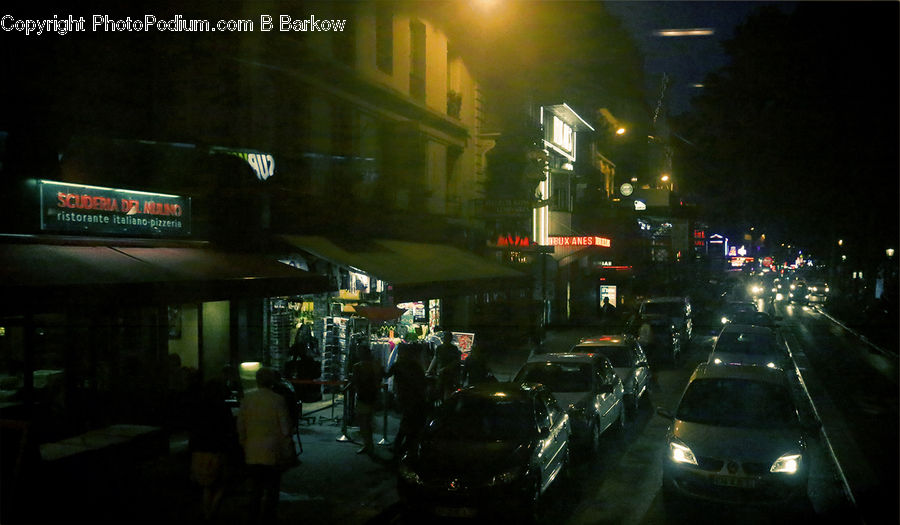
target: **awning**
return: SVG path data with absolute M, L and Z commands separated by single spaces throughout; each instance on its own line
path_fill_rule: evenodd
M 337 265 L 355 269 L 384 281 L 392 287 L 395 302 L 444 296 L 465 295 L 476 293 L 530 287 L 531 281 L 530 276 L 452 246 L 383 239 L 371 239 L 361 242 L 340 241 L 321 236 L 307 236 L 283 235 L 283 239 L 291 246 Z
M 273 257 L 217 250 L 204 243 L 193 243 L 189 246 L 152 246 L 80 245 L 13 242 L 0 244 L 0 308 L 7 313 L 27 310 L 50 311 L 82 305 L 124 304 L 143 305 L 318 293 L 329 290 L 327 279 L 279 262 Z

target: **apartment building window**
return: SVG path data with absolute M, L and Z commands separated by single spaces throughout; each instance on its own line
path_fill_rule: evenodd
M 426 55 L 426 42 L 425 27 L 423 23 L 413 19 L 410 23 L 410 40 L 411 44 L 410 55 L 410 96 L 414 99 L 425 102 Z
M 375 29 L 376 47 L 376 64 L 379 70 L 387 74 L 393 74 L 393 14 L 391 10 L 391 5 L 387 2 L 378 2 L 376 5 L 376 25 Z

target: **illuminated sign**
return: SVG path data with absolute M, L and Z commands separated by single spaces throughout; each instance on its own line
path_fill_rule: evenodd
M 275 159 L 271 154 L 248 151 L 239 151 L 218 147 L 212 147 L 210 151 L 220 152 L 238 157 L 246 161 L 255 173 L 258 179 L 264 181 L 275 174 Z
M 529 237 L 519 237 L 518 235 L 514 236 L 510 235 L 504 236 L 499 236 L 496 242 L 496 247 L 526 247 L 532 245 Z
M 590 246 L 611 247 L 611 240 L 608 238 L 596 236 L 550 236 L 548 239 L 548 245 L 553 246 Z
M 645 202 L 639 200 L 635 200 L 634 203 L 634 209 L 637 211 L 641 211 L 646 210 L 647 207 Z
M 574 149 L 574 133 L 572 127 L 565 123 L 558 117 L 555 114 L 552 121 L 553 143 L 567 153 L 573 153 Z
M 93 186 L 44 180 L 39 180 L 38 185 L 40 198 L 41 230 L 46 231 L 94 234 L 172 236 L 185 236 L 191 233 L 191 198 L 174 195 Z

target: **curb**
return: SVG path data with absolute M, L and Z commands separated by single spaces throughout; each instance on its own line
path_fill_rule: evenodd
M 896 359 L 900 358 L 900 355 L 897 354 L 884 349 L 872 342 L 864 335 L 849 327 L 845 324 L 837 319 L 827 312 L 820 306 L 816 306 L 815 310 L 826 317 L 830 320 L 868 345 L 873 349 L 885 356 Z

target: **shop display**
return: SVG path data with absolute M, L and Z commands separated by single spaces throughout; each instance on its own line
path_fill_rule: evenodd
M 321 359 L 322 370 L 321 375 L 322 380 L 329 382 L 334 381 L 342 381 L 346 379 L 348 348 L 347 319 L 340 317 L 324 317 L 319 322 L 321 338 L 320 348 L 322 348 Z M 331 393 L 341 389 L 338 385 L 325 384 L 325 392 Z

